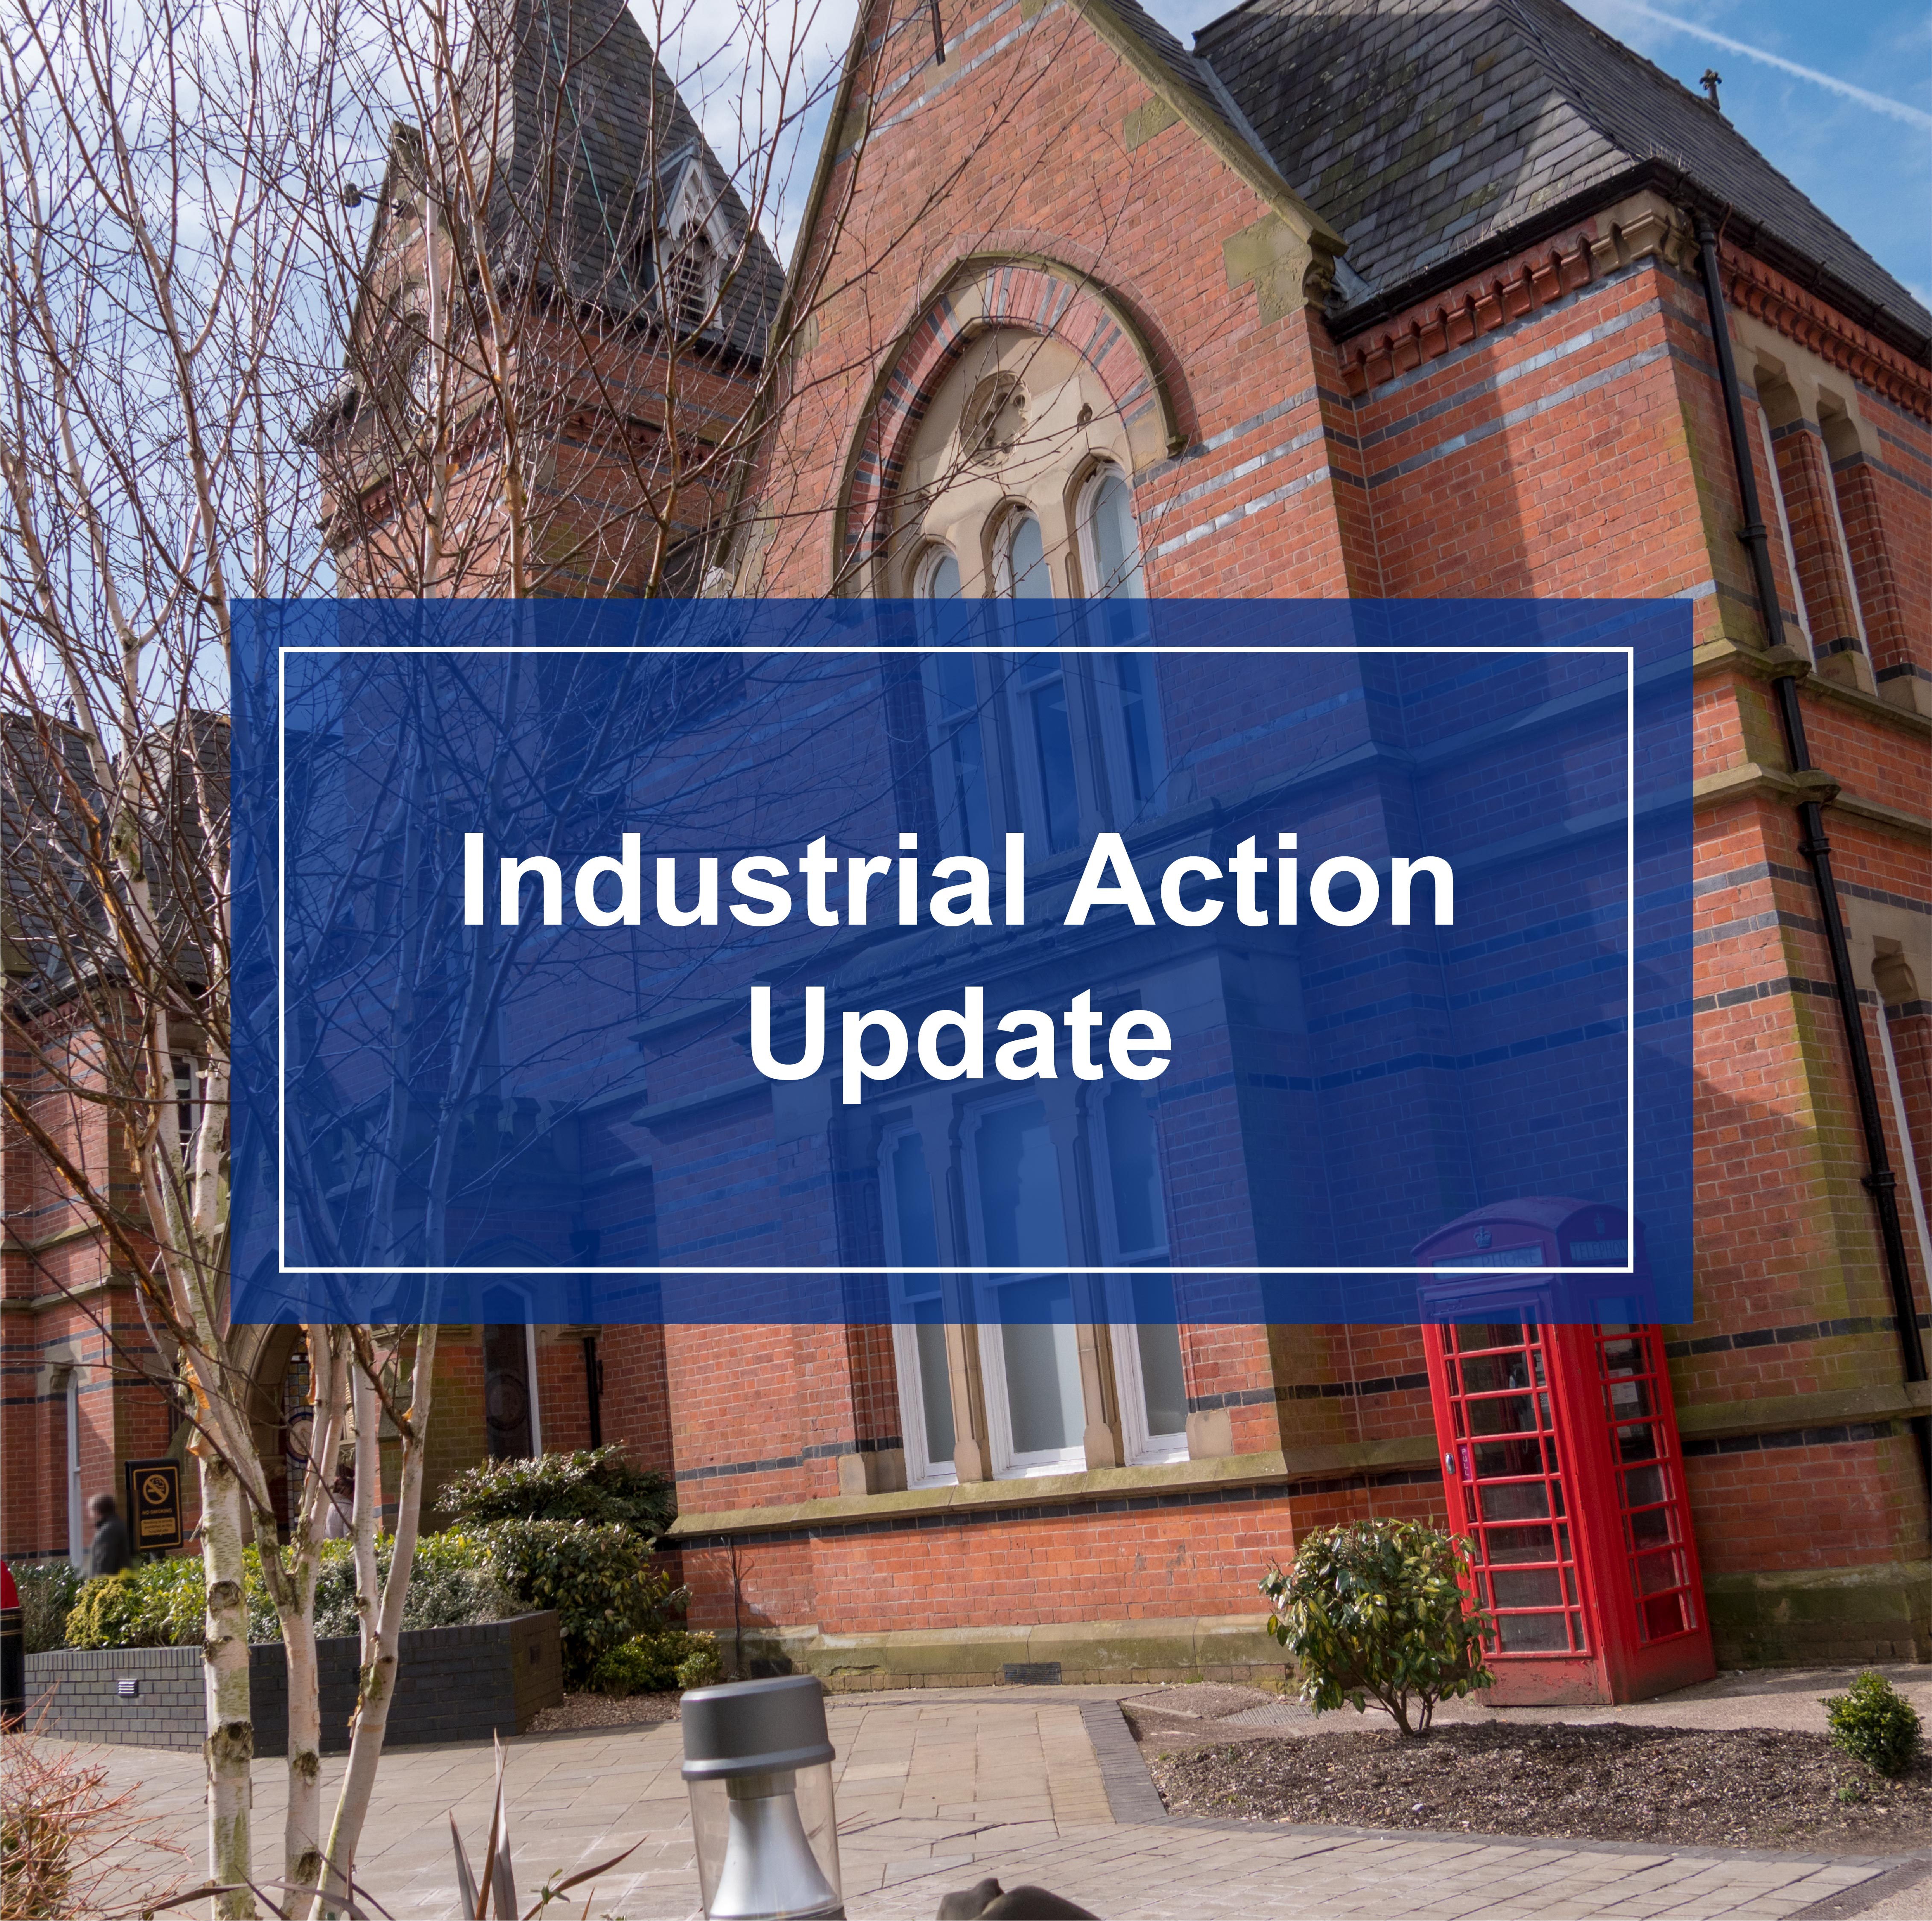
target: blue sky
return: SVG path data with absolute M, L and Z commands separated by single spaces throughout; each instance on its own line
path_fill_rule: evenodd
M 1918 0 L 1571 0 L 1589 19 L 1691 86 L 1708 65 L 1722 74 L 1722 109 L 1744 136 L 1928 305 L 1932 305 L 1932 7 Z M 1838 88 L 1856 88 L 1905 110 L 1888 112 Z M 1803 77 L 1769 64 L 1768 53 L 1822 77 Z M 1754 49 L 1759 58 L 1728 48 L 1705 36 L 1714 34 Z

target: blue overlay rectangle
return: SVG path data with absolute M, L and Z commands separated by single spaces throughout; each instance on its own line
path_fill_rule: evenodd
M 1414 1323 L 1518 1290 L 1537 1319 L 1685 1320 L 1690 1304 L 1690 611 L 1683 602 L 724 602 L 249 603 L 235 633 L 234 1310 L 242 1320 L 801 1323 L 963 1319 Z M 1519 1206 L 1522 1218 L 1575 1221 L 1563 1239 L 1443 1231 Z

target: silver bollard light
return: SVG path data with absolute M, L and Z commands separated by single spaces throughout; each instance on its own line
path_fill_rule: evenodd
M 831 1766 L 835 1752 L 829 1740 L 822 1688 L 813 1676 L 794 1676 L 689 1690 L 680 1701 L 685 1757 L 682 1773 L 688 1786 L 704 1914 L 712 1921 L 794 1921 L 843 1916 Z

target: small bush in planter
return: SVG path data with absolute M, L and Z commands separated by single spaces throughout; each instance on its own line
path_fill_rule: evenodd
M 631 1527 L 580 1521 L 502 1521 L 476 1533 L 487 1543 L 491 1569 L 501 1585 L 526 1609 L 556 1609 L 559 1616 L 566 1686 L 582 1688 L 607 1653 L 639 1636 L 664 1628 L 688 1599 L 686 1590 L 672 1590 L 668 1578 L 652 1568 L 651 1542 Z
M 64 1623 L 65 1644 L 72 1648 L 150 1647 L 196 1644 L 205 1639 L 206 1591 L 202 1561 L 190 1554 L 159 1560 L 83 1582 Z
M 1292 1570 L 1273 1569 L 1259 1584 L 1273 1606 L 1268 1631 L 1286 1648 L 1301 1671 L 1303 1696 L 1318 1714 L 1350 1703 L 1360 1713 L 1371 1696 L 1389 1712 L 1405 1737 L 1427 1731 L 1436 1703 L 1493 1683 L 1481 1658 L 1488 1617 L 1469 1606 L 1462 1588 L 1468 1565 L 1466 1545 L 1422 1523 L 1372 1520 L 1313 1530 L 1299 1542 Z
M 1857 1675 L 1846 1694 L 1823 1698 L 1831 1737 L 1835 1746 L 1886 1776 L 1899 1776 L 1909 1770 L 1920 1750 L 1921 1719 L 1911 1703 L 1879 1672 L 1868 1670 Z
M 662 1474 L 634 1467 L 624 1459 L 620 1447 L 613 1444 L 590 1450 L 486 1463 L 462 1471 L 444 1486 L 436 1500 L 436 1511 L 460 1527 L 476 1527 L 508 1521 L 578 1521 L 631 1526 L 655 1538 L 665 1530 L 676 1515 L 675 1497 L 671 1483 Z
M 592 1677 L 592 1686 L 598 1691 L 621 1699 L 633 1694 L 707 1686 L 717 1680 L 721 1670 L 713 1635 L 673 1628 L 638 1636 L 607 1652 L 598 1662 Z
M 78 1649 L 199 1644 L 205 1638 L 206 1578 L 199 1555 L 170 1557 L 81 1584 L 62 1625 L 65 1645 Z M 519 1606 L 494 1569 L 491 1543 L 479 1536 L 448 1533 L 419 1539 L 402 1618 L 405 1630 L 474 1625 L 507 1617 Z M 356 1606 L 352 1543 L 339 1540 L 323 1545 L 317 1577 L 314 1625 L 320 1638 L 358 1635 L 361 1626 Z M 281 1638 L 280 1621 L 260 1573 L 259 1553 L 252 1545 L 245 1551 L 245 1596 L 250 1641 L 272 1643 Z M 376 1544 L 379 1577 L 386 1578 L 393 1546 L 392 1537 L 379 1535 Z

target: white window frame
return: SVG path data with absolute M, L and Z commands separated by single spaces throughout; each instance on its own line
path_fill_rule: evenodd
M 1804 641 L 1806 654 L 1816 662 L 1817 646 L 1810 628 L 1802 580 L 1800 576 L 1786 499 L 1777 463 L 1774 434 L 1767 411 L 1760 401 L 1754 403 L 1767 462 L 1768 475 L 1778 516 L 1793 598 L 1795 619 Z
M 1100 490 L 1108 479 L 1118 478 L 1128 487 L 1132 516 L 1131 483 L 1122 469 L 1112 461 L 1095 464 L 1076 493 L 1074 517 L 1084 597 L 1105 606 L 1114 598 L 1144 599 L 1144 556 L 1142 550 L 1137 519 L 1132 523 L 1136 571 L 1142 589 L 1138 595 L 1116 596 L 1100 593 L 1101 575 L 1093 516 Z M 1126 813 L 1125 801 L 1136 790 L 1132 751 L 1124 705 L 1107 653 L 1090 656 L 1090 669 L 1102 697 L 1099 706 L 1108 781 L 1121 814 Z M 1149 737 L 1148 751 L 1154 775 L 1154 792 L 1138 802 L 1136 818 L 1156 818 L 1167 811 L 1171 779 L 1167 764 L 1159 695 L 1158 656 L 1149 653 L 1136 655 L 1148 685 L 1143 697 Z
M 68 1545 L 70 1563 L 78 1570 L 86 1568 L 88 1546 L 82 1496 L 80 1412 L 80 1372 L 77 1366 L 68 1368 L 64 1383 Z
M 1056 598 L 1053 564 L 1046 547 L 1044 526 L 1037 508 L 1030 502 L 1013 499 L 1002 509 L 994 544 L 994 597 L 1010 601 L 1016 598 L 1012 547 L 1020 523 L 1030 519 L 1040 531 L 1042 542 L 1041 568 L 1045 571 L 1048 591 L 1046 598 Z
M 200 1063 L 190 1056 L 176 1055 L 170 1057 L 170 1093 L 176 1112 L 176 1137 L 184 1164 L 187 1162 L 200 1121 L 206 1079 Z
M 1124 1275 L 1110 1274 L 1106 1279 L 1112 1339 L 1126 1460 L 1130 1465 L 1158 1464 L 1190 1458 L 1185 1425 L 1178 1432 L 1156 1434 L 1150 1431 L 1137 1323 L 1134 1318 L 1131 1281 Z M 1126 1249 L 1119 1244 L 1114 1191 L 1112 1144 L 1106 1128 L 1106 1096 L 1120 1087 L 1141 1092 L 1142 1083 L 1124 1081 L 1111 1074 L 1096 1086 L 1091 1114 L 1102 1151 L 1094 1157 L 1103 1190 L 1095 1197 L 1104 1264 L 1109 1268 L 1169 1266 L 1172 1251 L 1166 1235 L 1166 1180 L 1160 1179 L 1162 1244 L 1145 1248 Z
M 985 791 L 988 846 L 966 848 L 944 845 L 946 853 L 966 852 L 991 864 L 1003 827 L 998 734 L 985 664 L 987 657 L 974 652 L 963 654 L 974 679 L 976 706 L 970 716 L 948 713 L 940 691 L 936 645 L 922 664 L 921 678 L 928 733 L 934 766 L 934 808 L 943 826 L 956 811 L 956 791 L 941 794 L 938 777 L 942 769 L 950 777 L 953 763 L 954 738 L 966 724 L 976 724 L 979 732 L 982 780 Z M 952 550 L 941 542 L 926 544 L 916 557 L 912 576 L 914 598 L 922 604 L 932 600 L 932 580 L 944 560 L 958 561 Z M 933 638 L 922 616 L 922 638 Z
M 1015 1451 L 1002 1323 L 980 1323 L 979 1338 L 981 1378 L 985 1395 L 990 1470 L 994 1479 L 1028 1479 L 1084 1472 L 1084 1404 L 1077 1393 L 1072 1416 L 1077 1437 L 1070 1445 L 1054 1450 Z M 1051 1140 L 1053 1107 L 1037 1093 L 976 1103 L 968 1113 L 962 1145 L 965 1179 L 967 1230 L 974 1260 L 982 1269 L 988 1263 L 978 1152 L 979 1131 L 989 1116 L 1002 1110 L 1038 1105 L 1046 1113 Z M 1070 1247 L 1072 1224 L 1067 1218 L 1068 1197 L 1056 1150 L 1056 1183 L 1059 1186 L 1063 1239 Z M 1024 1273 L 988 1278 L 976 1284 L 988 1288 L 1031 1278 Z
M 1020 826 L 1040 847 L 1058 854 L 1072 852 L 1091 826 L 1090 769 L 1084 766 L 1082 703 L 1076 673 L 1057 639 L 1050 648 L 1022 648 L 1014 643 L 1002 660 L 1003 689 L 1021 814 Z M 1033 711 L 1034 694 L 1053 676 L 1030 685 L 1022 683 L 1022 663 L 1034 653 L 1050 653 L 1056 656 L 1069 735 L 1076 814 L 1072 836 L 1066 848 L 1052 849 L 1048 802 Z M 994 542 L 995 598 L 1015 606 L 1012 543 L 1021 523 L 1030 519 L 1042 532 L 1042 559 L 1050 596 L 1057 592 L 1051 559 L 1046 553 L 1043 523 L 1036 508 L 1029 502 L 1011 503 L 1003 514 Z
M 956 1461 L 934 1461 L 929 1458 L 926 1428 L 923 1372 L 916 1326 L 896 1312 L 891 1325 L 901 1414 L 900 1425 L 908 1488 L 957 1485 Z M 904 1306 L 903 1277 L 897 1269 L 902 1258 L 896 1181 L 889 1170 L 899 1142 L 910 1137 L 920 1139 L 923 1149 L 929 1146 L 922 1129 L 913 1121 L 890 1125 L 881 1134 L 878 1150 L 881 1209 L 886 1234 L 890 1284 L 896 1295 L 896 1305 Z M 956 1446 L 959 1429 L 959 1410 L 952 1408 Z M 932 1164 L 929 1154 L 926 1160 L 928 1182 L 932 1180 Z M 939 1195 L 933 1195 L 937 1215 Z M 946 1391 L 951 1401 L 950 1378 Z
M 1144 598 L 1144 555 L 1141 545 L 1137 517 L 1132 519 L 1135 555 L 1134 573 L 1141 583 L 1140 594 L 1122 596 L 1102 591 L 1102 579 L 1094 526 L 1094 509 L 1102 487 L 1109 478 L 1118 478 L 1128 489 L 1131 517 L 1132 481 L 1116 463 L 1101 460 L 1095 464 L 1076 492 L 1075 523 L 1084 598 L 1102 600 L 1116 598 Z

